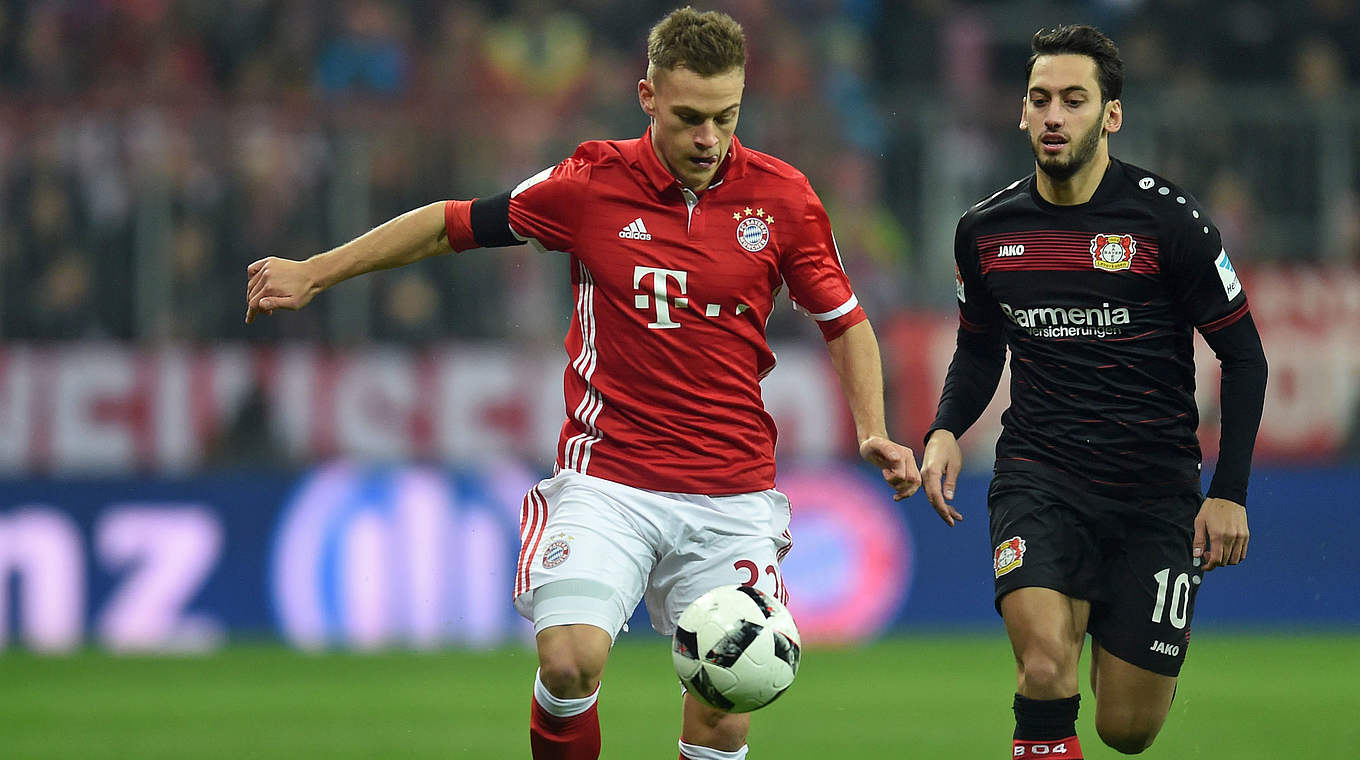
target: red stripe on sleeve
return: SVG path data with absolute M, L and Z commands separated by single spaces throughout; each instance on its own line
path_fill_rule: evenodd
M 968 321 L 960 315 L 959 319 L 960 325 L 964 329 L 970 332 L 979 333 L 986 332 L 987 330 L 986 326 Z
M 1222 329 L 1234 323 L 1242 318 L 1248 311 L 1248 305 L 1245 301 L 1241 306 L 1228 315 L 1212 322 L 1199 326 L 1200 333 L 1211 333 Z

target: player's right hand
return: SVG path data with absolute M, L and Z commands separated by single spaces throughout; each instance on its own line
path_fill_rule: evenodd
M 275 257 L 268 257 L 251 263 L 248 267 L 247 304 L 246 323 L 251 323 L 257 314 L 269 315 L 276 309 L 297 310 L 306 305 L 320 289 L 309 273 L 306 262 L 288 260 Z
M 860 453 L 862 458 L 880 468 L 885 481 L 894 489 L 894 500 L 898 501 L 908 498 L 919 489 L 921 478 L 912 450 L 882 436 L 872 435 L 860 443 Z
M 947 430 L 939 429 L 932 433 L 927 443 L 923 457 L 921 471 L 923 486 L 929 501 L 939 516 L 951 527 L 964 518 L 949 502 L 954 498 L 958 476 L 962 466 L 962 451 L 954 435 Z

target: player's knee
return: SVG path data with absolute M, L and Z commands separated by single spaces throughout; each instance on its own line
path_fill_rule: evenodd
M 1149 748 L 1153 743 L 1159 731 L 1160 725 L 1150 725 L 1141 722 L 1101 720 L 1101 716 L 1097 716 L 1096 727 L 1101 740 L 1108 746 L 1123 754 L 1138 754 Z
M 547 645 L 540 641 L 539 652 L 539 678 L 550 693 L 559 698 L 578 698 L 590 695 L 598 687 L 607 656 L 607 650 L 603 653 L 596 652 L 590 647 L 574 646 L 570 639 Z
M 1020 659 L 1020 672 L 1025 694 L 1041 698 L 1045 698 L 1052 694 L 1066 694 L 1073 674 L 1063 660 L 1037 647 L 1034 651 L 1026 652 Z
M 594 668 L 565 653 L 556 656 L 540 657 L 539 677 L 543 684 L 553 696 L 564 699 L 578 698 L 590 695 L 598 687 L 602 669 Z
M 733 751 L 745 745 L 750 725 L 750 715 L 745 713 L 731 713 L 706 706 L 693 700 L 692 707 L 687 712 L 684 730 L 685 740 L 689 742 L 726 751 Z

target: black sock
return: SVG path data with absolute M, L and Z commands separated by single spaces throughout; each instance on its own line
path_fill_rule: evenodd
M 1035 756 L 1045 755 L 1051 758 L 1075 759 L 1083 757 L 1076 736 L 1075 724 L 1079 708 L 1080 694 L 1063 699 L 1047 700 L 1030 699 L 1017 693 L 1014 698 L 1013 709 L 1016 721 L 1013 745 L 1014 756 L 1028 758 L 1032 752 Z

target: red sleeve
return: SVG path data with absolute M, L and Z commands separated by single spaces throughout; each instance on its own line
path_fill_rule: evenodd
M 446 202 L 444 210 L 445 226 L 447 239 L 455 252 L 461 252 L 479 247 L 474 235 L 471 222 L 471 209 L 473 201 L 450 200 Z
M 518 238 L 534 244 L 544 250 L 570 252 L 574 247 L 580 211 L 589 205 L 584 201 L 591 170 L 591 164 L 579 158 L 572 157 L 527 179 L 510 193 L 509 220 L 511 229 Z
M 815 319 L 826 340 L 833 340 L 851 327 L 867 318 L 844 271 L 831 229 L 829 219 L 821 201 L 804 181 L 801 215 L 792 221 L 792 243 L 781 255 L 781 275 L 789 287 L 790 297 L 797 306 Z

